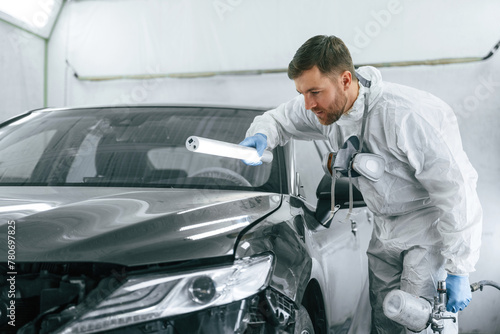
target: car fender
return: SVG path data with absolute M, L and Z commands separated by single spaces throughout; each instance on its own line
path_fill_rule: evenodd
M 282 205 L 279 209 L 263 220 L 254 225 L 243 234 L 236 247 L 235 256 L 238 258 L 269 252 L 274 253 L 274 268 L 268 285 L 298 304 L 300 303 L 300 298 L 303 294 L 311 275 L 312 262 L 304 242 L 297 231 L 293 221 L 294 217 L 290 215 L 290 210 Z

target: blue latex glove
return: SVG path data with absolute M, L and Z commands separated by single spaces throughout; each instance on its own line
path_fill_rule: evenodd
M 446 281 L 446 286 L 448 298 L 447 306 L 446 307 L 447 311 L 455 313 L 461 311 L 467 307 L 472 297 L 470 285 L 468 276 L 460 276 L 448 274 Z
M 256 148 L 257 152 L 258 152 L 259 156 L 262 156 L 266 147 L 267 147 L 267 136 L 261 133 L 258 133 L 253 136 L 247 137 L 239 144 L 244 146 Z M 261 161 L 254 163 L 256 162 L 251 162 L 244 160 L 243 161 L 244 163 L 248 165 L 256 166 L 257 165 L 261 165 L 262 163 Z

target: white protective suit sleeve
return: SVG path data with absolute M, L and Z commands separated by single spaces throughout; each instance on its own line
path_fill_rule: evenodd
M 407 157 L 410 165 L 415 169 L 415 177 L 428 192 L 432 203 L 442 211 L 437 227 L 443 242 L 442 254 L 446 260 L 445 267 L 448 273 L 462 275 L 474 271 L 474 266 L 478 259 L 481 241 L 482 223 L 482 211 L 476 191 L 477 174 L 470 164 L 461 144 L 461 140 L 456 118 L 451 109 L 447 105 L 441 113 L 427 114 L 428 118 L 416 112 L 406 114 L 400 121 L 397 131 L 397 145 Z
M 262 115 L 256 117 L 246 133 L 246 137 L 261 133 L 265 134 L 267 138 L 268 149 L 272 149 L 279 145 L 284 145 L 292 138 L 307 140 L 312 140 L 316 139 L 323 140 L 328 139 L 327 135 L 322 132 L 329 131 L 328 127 L 322 125 L 318 122 L 314 113 L 305 109 L 303 96 L 300 95 L 295 98 L 287 102 L 282 104 L 275 109 L 270 110 Z

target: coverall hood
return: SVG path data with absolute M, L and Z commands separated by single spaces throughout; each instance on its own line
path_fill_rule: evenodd
M 372 108 L 375 102 L 377 101 L 381 94 L 383 89 L 383 85 L 381 73 L 375 68 L 370 66 L 366 66 L 361 68 L 357 71 L 362 77 L 372 82 L 370 89 L 367 88 L 358 80 L 359 90 L 358 96 L 350 110 L 340 118 L 337 122 L 340 126 L 346 125 L 352 122 L 356 122 L 360 121 L 363 116 L 364 108 L 365 93 L 369 92 L 369 108 Z

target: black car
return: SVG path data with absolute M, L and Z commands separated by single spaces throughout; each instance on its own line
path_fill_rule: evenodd
M 50 109 L 35 110 L 5 122 L 0 127 L 0 247 L 3 258 L 0 269 L 0 332 L 39 333 L 331 333 L 362 332 L 362 326 L 369 326 L 366 249 L 371 232 L 371 214 L 364 206 L 359 194 L 355 192 L 355 207 L 350 218 L 346 220 L 349 192 L 344 179 L 337 182 L 336 199 L 341 208 L 328 228 L 324 225 L 330 209 L 330 178 L 322 171 L 322 157 L 330 148 L 322 141 L 292 141 L 273 150 L 273 162 L 259 166 L 247 166 L 240 160 L 190 152 L 185 145 L 186 139 L 192 135 L 235 143 L 241 142 L 253 118 L 264 111 L 240 108 L 196 106 L 125 106 L 121 107 Z

